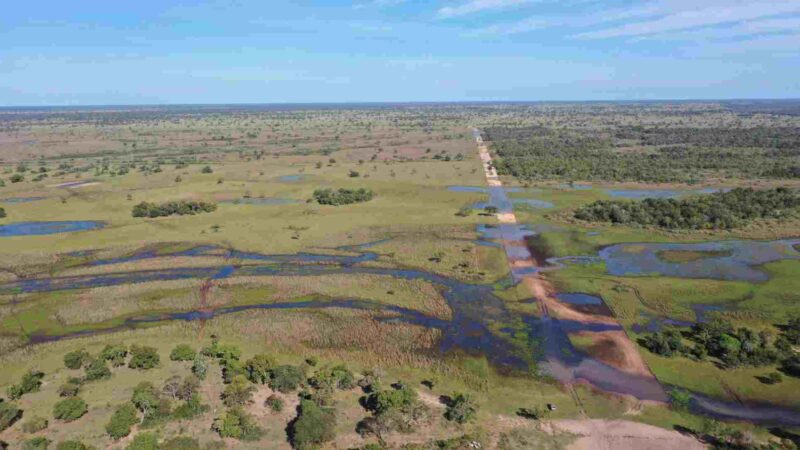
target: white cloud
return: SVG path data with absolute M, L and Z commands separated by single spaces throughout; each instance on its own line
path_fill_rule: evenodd
M 440 18 L 448 18 L 466 15 L 481 12 L 506 8 L 523 4 L 528 3 L 534 0 L 472 0 L 455 6 L 449 6 L 440 8 L 437 13 Z
M 709 7 L 680 10 L 655 19 L 630 23 L 623 25 L 600 30 L 581 33 L 573 36 L 580 39 L 604 39 L 622 37 L 632 37 L 657 34 L 673 31 L 726 24 L 789 13 L 794 13 L 800 11 L 800 1 L 794 1 L 760 2 L 731 5 L 718 5 Z
M 709 41 L 739 38 L 759 34 L 772 34 L 790 32 L 800 29 L 800 17 L 792 17 L 788 18 L 780 18 L 760 20 L 746 22 L 727 27 L 702 28 L 683 31 L 670 32 L 644 36 L 636 39 L 638 41 Z

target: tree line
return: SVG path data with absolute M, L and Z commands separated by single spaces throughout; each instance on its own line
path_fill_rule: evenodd
M 172 201 L 159 204 L 147 202 L 144 201 L 134 206 L 132 210 L 133 217 L 149 217 L 151 218 L 175 215 L 193 215 L 201 213 L 207 213 L 215 211 L 217 207 L 216 203 L 199 201 L 182 201 Z
M 592 222 L 609 222 L 617 224 L 640 226 L 652 226 L 669 229 L 730 229 L 740 227 L 755 219 L 788 217 L 795 214 L 800 206 L 800 197 L 792 190 L 785 188 L 778 188 L 763 190 L 755 190 L 751 188 L 737 188 L 730 191 L 690 197 L 685 199 L 668 199 L 648 198 L 641 201 L 600 200 L 584 206 L 575 211 L 574 218 Z
M 361 188 L 357 189 L 349 189 L 341 188 L 335 191 L 329 188 L 318 189 L 313 192 L 313 197 L 319 204 L 336 206 L 364 202 L 371 200 L 375 197 L 374 192 L 370 189 Z

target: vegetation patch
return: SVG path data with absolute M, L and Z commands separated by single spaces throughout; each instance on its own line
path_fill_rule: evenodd
M 707 259 L 719 258 L 724 257 L 728 257 L 732 255 L 732 251 L 725 250 L 715 251 L 675 250 L 661 250 L 656 253 L 657 257 L 665 262 L 674 263 L 684 263 Z
M 372 200 L 375 196 L 374 192 L 370 189 L 363 188 L 355 189 L 349 189 L 341 188 L 335 191 L 329 188 L 324 189 L 318 189 L 313 192 L 313 197 L 319 204 L 337 206 L 365 202 Z
M 217 205 L 211 202 L 193 201 L 174 201 L 157 204 L 143 201 L 132 208 L 132 217 L 147 217 L 152 218 L 169 216 L 174 215 L 193 215 L 212 212 L 217 209 Z

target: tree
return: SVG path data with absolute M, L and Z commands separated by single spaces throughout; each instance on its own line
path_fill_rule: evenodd
M 305 399 L 300 402 L 297 418 L 289 424 L 289 430 L 290 440 L 293 447 L 300 450 L 314 449 L 322 444 L 331 440 L 335 437 L 335 416 L 332 411 L 324 410 L 314 402 Z
M 237 375 L 232 379 L 230 384 L 227 385 L 222 394 L 222 399 L 226 406 L 230 408 L 246 405 L 252 401 L 252 396 L 256 389 L 247 379 L 245 376 Z
M 265 354 L 257 354 L 246 362 L 245 366 L 247 373 L 247 378 L 252 382 L 258 384 L 265 384 L 269 382 L 271 371 L 276 365 L 274 358 Z
M 13 403 L 8 402 L 0 400 L 0 433 L 12 425 L 18 420 L 22 417 L 22 410 L 20 409 Z
M 296 390 L 303 381 L 304 381 L 305 375 L 299 367 L 288 365 L 276 366 L 272 371 L 271 379 L 269 384 L 272 389 L 283 393 L 287 393 Z
M 271 411 L 275 412 L 279 412 L 283 410 L 284 406 L 284 402 L 282 398 L 272 393 L 265 401 L 265 406 L 270 408 Z
M 184 344 L 180 344 L 171 351 L 170 356 L 171 361 L 191 361 L 195 359 L 197 353 L 191 346 Z
M 142 412 L 145 417 L 149 416 L 157 409 L 159 402 L 159 396 L 157 391 L 151 382 L 140 382 L 134 389 L 131 400 L 132 404 L 140 411 Z
M 7 215 L 5 209 L 2 207 L 0 207 L 0 218 L 4 218 L 8 216 Z
M 210 174 L 214 172 L 210 166 L 206 166 L 202 168 L 201 173 L 206 174 Z
M 445 413 L 445 419 L 462 424 L 474 420 L 477 412 L 477 406 L 471 395 L 460 393 L 455 393 L 447 406 Z
M 125 403 L 117 408 L 105 428 L 106 431 L 111 438 L 115 440 L 118 440 L 129 435 L 132 427 L 139 422 L 137 411 L 133 404 L 129 403 Z
M 55 418 L 66 422 L 71 422 L 81 417 L 86 414 L 88 410 L 88 406 L 84 400 L 79 397 L 70 397 L 55 403 L 53 410 L 53 414 Z
M 85 368 L 85 379 L 88 381 L 92 381 L 111 378 L 112 374 L 109 368 L 108 368 L 104 359 L 97 358 L 92 360 Z
M 91 357 L 89 353 L 82 349 L 65 354 L 64 359 L 64 363 L 65 367 L 75 370 L 81 368 L 83 364 L 91 360 Z
M 128 352 L 127 347 L 123 345 L 106 345 L 106 347 L 101 351 L 100 356 L 103 359 L 110 362 L 113 367 L 119 367 L 124 365 Z
M 215 419 L 212 425 L 212 430 L 216 431 L 222 438 L 233 438 L 246 441 L 251 441 L 258 440 L 264 432 L 256 424 L 252 417 L 246 413 L 240 408 L 234 408 L 227 411 Z
M 131 356 L 128 366 L 130 368 L 145 370 L 155 368 L 159 363 L 160 359 L 156 349 L 152 347 L 133 345 L 130 350 Z
M 198 353 L 195 357 L 192 364 L 191 371 L 198 379 L 203 380 L 205 379 L 207 373 L 208 365 L 204 356 Z

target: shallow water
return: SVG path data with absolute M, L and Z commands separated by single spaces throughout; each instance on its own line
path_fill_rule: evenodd
M 43 200 L 47 197 L 14 197 L 8 198 L 0 199 L 0 203 L 16 204 L 23 203 L 33 202 Z
M 285 175 L 278 177 L 278 180 L 284 182 L 294 182 L 301 181 L 305 176 L 306 175 L 297 174 L 294 174 L 290 175 Z
M 103 228 L 105 223 L 97 221 L 54 221 L 50 222 L 19 222 L 0 225 L 0 237 L 24 236 L 43 235 L 92 230 Z
M 232 200 L 226 200 L 219 203 L 233 204 L 256 205 L 286 205 L 291 204 L 302 203 L 298 200 L 289 198 L 269 197 L 260 197 L 256 198 L 244 198 Z
M 602 298 L 593 295 L 582 293 L 559 293 L 555 295 L 559 301 L 570 304 L 575 305 L 600 305 L 604 303 Z
M 800 259 L 800 253 L 793 247 L 800 242 L 799 238 L 773 241 L 729 241 L 694 243 L 630 243 L 613 245 L 600 250 L 599 255 L 606 263 L 607 269 L 610 274 L 622 276 L 641 275 L 655 275 L 685 278 L 703 278 L 757 282 L 768 281 L 769 275 L 758 267 L 766 263 L 789 259 Z M 668 262 L 658 257 L 658 253 L 667 250 L 701 252 L 717 252 L 717 255 L 692 261 L 682 262 Z
M 612 197 L 637 200 L 648 198 L 658 198 L 662 199 L 671 198 L 678 198 L 692 195 L 703 194 L 707 194 L 724 191 L 726 189 L 712 188 L 705 188 L 701 189 L 688 190 L 684 189 L 605 189 L 605 192 Z

